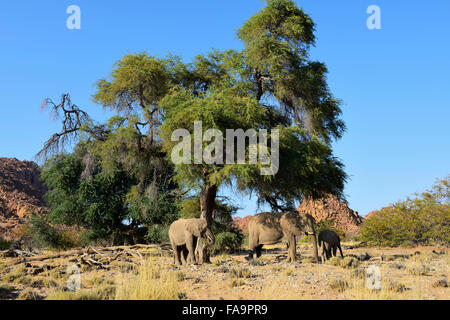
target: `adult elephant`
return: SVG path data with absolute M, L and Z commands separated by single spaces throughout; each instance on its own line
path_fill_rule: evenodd
M 318 239 L 319 247 L 322 247 L 322 256 L 321 254 L 322 263 L 331 258 L 331 256 L 332 252 L 334 256 L 337 256 L 337 249 L 339 249 L 341 257 L 343 257 L 343 255 L 340 243 L 340 238 L 338 234 L 333 231 L 329 230 L 325 230 L 319 233 Z
M 171 224 L 169 231 L 169 236 L 173 250 L 174 256 L 174 264 L 180 265 L 184 262 L 191 264 L 196 263 L 195 254 L 198 239 L 203 238 L 207 240 L 208 245 L 212 245 L 215 241 L 214 236 L 205 219 L 179 219 Z
M 251 219 L 248 226 L 249 236 L 249 245 L 250 253 L 246 260 L 252 260 L 256 257 L 261 257 L 262 246 L 278 243 L 282 241 L 287 242 L 288 250 L 288 262 L 295 262 L 296 250 L 296 236 L 311 235 L 313 246 L 314 257 L 318 262 L 317 242 L 314 227 L 314 218 L 307 214 L 303 215 L 293 211 L 279 213 L 273 213 L 267 212 L 258 214 Z

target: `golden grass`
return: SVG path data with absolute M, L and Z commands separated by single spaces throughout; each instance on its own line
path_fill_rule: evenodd
M 177 274 L 172 271 L 163 270 L 162 268 L 158 266 L 151 260 L 143 261 L 137 269 L 137 275 L 131 275 L 128 273 L 121 273 L 117 278 L 117 285 L 115 299 L 118 300 L 177 300 L 185 295 L 179 290 Z
M 74 292 L 68 291 L 64 291 L 60 290 L 54 291 L 49 294 L 46 299 L 49 300 L 108 300 L 114 297 L 115 290 L 115 286 L 105 286 L 92 290 L 82 289 Z

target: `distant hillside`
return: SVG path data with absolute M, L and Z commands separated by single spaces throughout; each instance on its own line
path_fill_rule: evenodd
M 24 222 L 31 212 L 44 212 L 46 209 L 43 197 L 46 191 L 44 184 L 40 181 L 38 166 L 36 163 L 28 161 L 20 161 L 16 159 L 4 158 L 0 158 L 0 237 L 7 240 L 15 240 L 14 230 Z
M 332 195 L 328 195 L 328 196 L 318 200 L 306 199 L 303 201 L 297 209 L 301 213 L 307 213 L 312 215 L 317 223 L 325 220 L 334 222 L 335 227 L 342 230 L 347 233 L 355 234 L 359 233 L 361 225 L 364 219 L 356 212 L 349 208 L 347 203 L 341 201 L 336 197 Z
M 238 228 L 242 231 L 246 231 L 248 227 L 248 224 L 252 217 L 252 216 L 249 215 L 243 218 L 239 217 L 237 217 L 233 218 L 233 221 Z

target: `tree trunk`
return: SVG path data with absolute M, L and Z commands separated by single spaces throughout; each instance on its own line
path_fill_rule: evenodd
M 208 179 L 205 179 L 205 183 L 202 190 L 200 197 L 200 201 L 201 215 L 202 218 L 206 219 L 208 228 L 211 228 L 213 223 L 214 217 L 214 212 L 216 204 L 217 186 L 209 184 Z M 203 250 L 203 263 L 211 263 L 210 258 L 211 253 L 210 250 L 211 248 L 209 246 Z
M 202 190 L 200 198 L 200 204 L 202 212 L 202 217 L 206 219 L 208 227 L 212 227 L 214 216 L 213 218 L 216 203 L 215 203 L 217 192 L 217 186 L 209 184 L 210 183 L 205 183 Z
M 312 237 L 313 251 L 314 258 L 317 264 L 319 261 L 318 254 L 317 239 L 315 234 L 314 234 L 310 237 Z

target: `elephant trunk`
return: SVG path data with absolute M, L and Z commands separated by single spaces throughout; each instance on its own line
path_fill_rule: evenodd
M 313 253 L 315 261 L 318 263 L 319 261 L 318 253 L 317 242 L 316 234 L 315 233 L 311 235 L 313 247 Z

